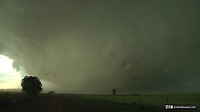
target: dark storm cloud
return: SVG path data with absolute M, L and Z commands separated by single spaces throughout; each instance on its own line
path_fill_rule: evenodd
M 21 0 L 17 1 L 13 0 L 6 0 L 1 1 L 0 18 L 0 51 L 15 60 L 14 66 L 25 73 L 38 76 L 44 80 L 54 83 L 59 88 L 64 88 L 64 91 L 83 92 L 109 92 L 112 88 L 116 88 L 123 92 L 198 92 L 200 89 L 196 87 L 200 82 L 199 78 L 200 52 L 200 37 L 199 33 L 200 29 L 200 16 L 199 11 L 200 4 L 198 0 L 156 1 L 124 1 L 118 0 L 104 1 L 100 0 L 90 1 L 76 1 L 72 0 L 64 1 L 51 0 L 41 1 L 29 0 L 31 1 Z

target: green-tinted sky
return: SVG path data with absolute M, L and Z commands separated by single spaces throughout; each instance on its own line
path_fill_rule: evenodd
M 111 88 L 115 88 L 121 92 L 200 92 L 200 7 L 200 0 L 41 0 L 0 0 L 0 52 L 15 60 L 14 67 L 21 70 L 24 75 L 36 75 L 42 79 L 50 82 L 56 85 L 57 89 L 67 92 L 82 92 L 86 93 L 101 92 L 110 92 Z

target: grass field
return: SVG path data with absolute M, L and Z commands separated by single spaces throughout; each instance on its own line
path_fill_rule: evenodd
M 95 101 L 104 102 L 117 103 L 124 106 L 124 107 L 120 107 L 118 108 L 122 108 L 126 107 L 127 106 L 124 105 L 129 105 L 132 104 L 132 106 L 135 105 L 137 105 L 136 108 L 139 106 L 143 108 L 143 107 L 146 108 L 146 106 L 155 106 L 156 109 L 157 107 L 156 111 L 164 111 L 164 105 L 167 104 L 197 104 L 197 108 L 199 108 L 200 104 L 200 94 L 198 93 L 180 93 L 178 94 L 134 94 L 136 95 L 132 94 L 127 95 L 120 94 L 115 96 L 111 95 L 101 94 L 91 94 L 89 95 L 85 94 L 77 95 L 80 97 Z M 127 107 L 128 108 L 130 108 L 131 107 Z M 199 111 L 199 110 L 200 109 L 196 110 Z M 153 108 L 155 107 L 151 107 Z M 119 110 L 121 109 L 117 109 Z M 131 111 L 130 109 L 129 111 Z
M 197 104 L 197 108 L 199 108 L 200 102 L 200 94 L 198 93 L 193 93 L 171 94 L 120 94 L 113 96 L 115 95 L 105 94 L 51 94 L 53 95 L 45 94 L 40 94 L 36 97 L 27 96 L 27 95 L 20 93 L 8 92 L 10 93 L 3 92 L 5 93 L 0 93 L 0 110 L 3 109 L 14 106 L 17 108 L 21 108 L 20 105 L 29 104 L 34 105 L 38 108 L 37 103 L 40 104 L 38 103 L 44 102 L 44 105 L 49 105 L 58 104 L 58 108 L 62 108 L 65 110 L 69 110 L 68 106 L 69 104 L 74 107 L 75 110 L 77 105 L 84 110 L 86 106 L 87 107 L 97 107 L 112 112 L 161 112 L 165 111 L 164 108 L 164 104 Z M 53 109 L 54 107 L 55 106 L 50 107 Z M 172 112 L 177 112 L 175 111 L 169 111 Z M 54 102 L 49 102 L 51 100 Z M 28 108 L 26 109 L 30 108 L 32 107 L 26 107 Z M 41 111 L 42 109 L 44 107 L 41 107 Z M 200 111 L 199 109 L 196 111 Z M 45 97 L 43 98 L 40 97 Z M 36 103 L 33 102 L 38 102 Z M 68 104 L 66 105 L 63 104 Z
M 132 103 L 145 104 L 149 104 L 154 105 L 161 106 L 165 104 L 195 104 L 200 105 L 200 93 L 178 93 L 176 94 L 134 94 L 136 95 L 132 94 L 126 95 L 125 93 L 124 95 L 122 94 L 116 95 L 116 96 L 104 94 L 90 94 L 92 95 L 85 94 L 77 95 L 79 96 L 94 100 L 102 100 L 115 102 L 120 103 Z
M 10 106 L 14 105 L 27 101 L 35 99 L 41 97 L 46 96 L 43 94 L 41 94 L 35 97 L 32 97 L 24 94 L 20 92 L 0 92 L 0 109 L 6 108 Z

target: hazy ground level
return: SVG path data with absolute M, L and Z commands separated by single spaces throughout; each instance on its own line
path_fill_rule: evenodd
M 171 104 L 197 104 L 199 107 L 200 101 L 200 95 L 199 93 L 175 94 L 123 94 L 112 96 L 114 95 L 104 94 L 51 94 L 53 95 L 47 94 L 40 94 L 36 97 L 30 97 L 26 95 L 19 93 L 3 93 L 5 94 L 0 94 L 0 111 L 3 112 L 139 112 L 149 112 L 150 110 L 156 112 L 160 112 L 164 111 L 163 105 L 167 103 L 167 102 Z M 10 105 L 2 106 L 7 103 L 6 102 Z
M 81 94 L 78 96 L 84 97 L 90 99 L 103 100 L 115 102 L 120 103 L 132 103 L 145 104 L 149 104 L 153 105 L 162 106 L 166 104 L 195 104 L 200 105 L 200 93 L 169 93 L 167 94 L 119 94 L 115 96 L 107 94 L 88 94 Z
M 77 102 L 68 97 L 59 95 L 54 95 L 56 96 L 49 96 L 25 102 L 12 106 L 6 109 L 1 110 L 1 112 L 106 112 L 108 111 L 103 108 L 99 107 L 95 105 L 91 105 L 80 103 L 82 102 Z

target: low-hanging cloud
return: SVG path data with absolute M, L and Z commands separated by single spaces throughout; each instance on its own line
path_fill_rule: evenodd
M 40 2 L 32 0 L 28 2 L 24 0 L 15 1 L 2 0 L 0 4 L 0 52 L 8 56 L 14 60 L 13 67 L 19 71 L 23 72 L 23 75 L 35 75 L 56 85 L 56 88 L 65 92 L 79 92 L 83 93 L 98 92 L 110 92 L 111 88 L 116 88 L 121 92 L 199 92 L 200 90 L 197 86 L 200 82 L 199 78 L 200 52 L 200 37 L 199 33 L 200 29 L 200 5 L 199 1 L 192 0 L 170 1 L 122 1 L 118 0 L 108 1 L 97 0 L 93 1 L 75 1 L 71 0 L 65 1 L 59 1 L 49 0 Z

